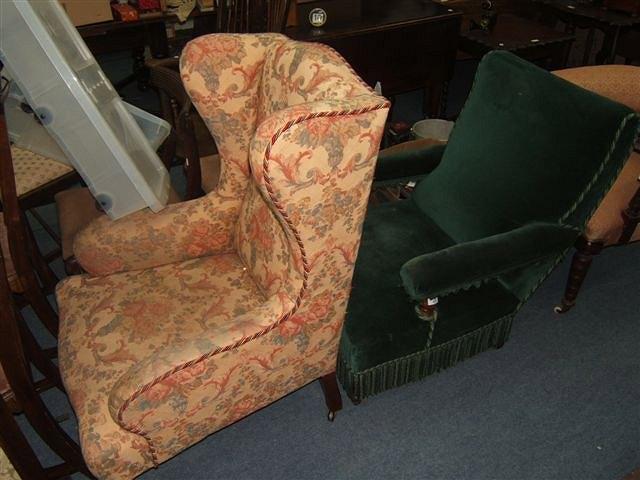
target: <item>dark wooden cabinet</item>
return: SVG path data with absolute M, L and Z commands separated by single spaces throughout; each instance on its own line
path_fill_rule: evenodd
M 342 54 L 364 80 L 372 86 L 381 81 L 384 95 L 389 96 L 425 87 L 425 112 L 437 118 L 442 112 L 444 88 L 453 73 L 462 14 L 447 7 L 427 0 L 397 0 L 393 2 L 384 2 L 377 0 L 363 1 L 362 14 L 358 19 L 332 26 L 328 23 L 321 29 L 314 29 L 305 24 L 287 29 L 286 34 L 295 39 L 320 42 L 330 45 Z

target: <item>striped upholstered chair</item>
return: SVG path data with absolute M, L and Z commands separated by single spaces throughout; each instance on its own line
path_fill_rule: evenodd
M 364 84 L 335 52 L 321 45 L 295 42 L 277 34 L 222 34 L 197 38 L 186 47 L 181 58 L 181 76 L 194 105 L 214 135 L 221 157 L 221 176 L 217 188 L 203 197 L 169 206 L 157 215 L 145 210 L 116 221 L 100 217 L 76 236 L 74 253 L 87 274 L 68 278 L 56 289 L 60 313 L 59 356 L 62 375 L 79 422 L 80 438 L 87 464 L 98 478 L 130 479 L 168 459 L 199 440 L 317 378 L 322 380 L 331 418 L 341 405 L 335 377 L 337 349 L 378 148 L 389 104 Z

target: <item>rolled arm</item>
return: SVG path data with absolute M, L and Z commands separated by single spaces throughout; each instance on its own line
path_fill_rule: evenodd
M 378 185 L 382 185 L 386 183 L 397 183 L 403 181 L 416 181 L 433 171 L 439 164 L 444 153 L 446 144 L 430 142 L 426 142 L 422 140 L 415 141 L 380 150 L 374 176 L 374 183 Z
M 169 205 L 157 214 L 145 209 L 114 221 L 105 216 L 96 220 L 76 235 L 73 247 L 74 254 L 85 271 L 94 276 L 110 275 L 115 273 L 149 268 L 208 255 L 228 252 L 232 249 L 233 229 L 241 199 L 218 197 L 215 191 L 204 197 L 186 202 Z
M 508 232 L 477 240 L 460 244 L 435 252 L 416 257 L 403 264 L 400 273 L 404 288 L 411 298 L 417 301 L 449 294 L 489 280 L 509 271 L 558 255 L 573 244 L 580 232 L 576 228 L 557 224 L 541 223 L 532 223 Z

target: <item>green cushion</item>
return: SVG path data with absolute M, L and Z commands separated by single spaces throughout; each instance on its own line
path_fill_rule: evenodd
M 351 370 L 361 371 L 379 364 L 424 350 L 428 340 L 429 328 L 428 323 L 418 319 L 414 312 L 414 305 L 404 291 L 399 274 L 401 266 L 408 260 L 422 253 L 436 251 L 452 245 L 451 239 L 417 208 L 413 201 L 408 200 L 382 204 L 370 208 L 367 214 L 353 282 L 353 288 L 348 307 L 347 321 L 342 334 L 341 355 L 349 359 Z M 481 287 L 444 298 L 439 306 L 439 316 L 432 343 L 437 345 L 479 328 L 483 325 L 511 312 L 516 308 L 519 300 L 511 294 L 496 280 Z
M 390 151 L 381 150 L 377 162 L 374 177 L 375 186 L 379 186 L 385 183 L 399 183 L 404 181 L 419 180 L 434 170 L 440 162 L 446 145 L 430 145 L 425 147 L 398 151 Z
M 573 225 L 582 226 L 604 193 L 602 186 L 611 182 L 628 156 L 630 143 L 637 131 L 638 121 L 633 111 L 626 107 L 582 89 L 519 58 L 506 52 L 495 51 L 487 55 L 480 64 L 472 91 L 449 139 L 449 143 L 438 168 L 417 186 L 414 195 L 421 209 L 429 214 L 440 227 L 459 243 L 511 230 L 532 221 L 557 223 L 571 215 L 583 199 L 579 216 L 572 216 Z M 604 177 L 600 176 L 603 164 L 611 164 Z M 598 188 L 590 192 L 588 186 L 599 182 Z M 617 140 L 620 147 L 609 152 Z

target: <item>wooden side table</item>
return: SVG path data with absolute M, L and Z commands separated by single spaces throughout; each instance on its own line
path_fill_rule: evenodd
M 498 15 L 496 25 L 491 32 L 479 29 L 462 32 L 459 47 L 463 51 L 474 56 L 481 56 L 491 50 L 500 49 L 510 51 L 527 60 L 541 64 L 548 69 L 557 69 L 565 66 L 574 37 L 570 34 L 557 31 L 533 21 L 509 14 Z
M 167 25 L 178 23 L 178 18 L 173 14 L 164 13 L 160 15 L 144 18 L 133 22 L 111 21 L 77 27 L 78 31 L 91 51 L 95 55 L 127 50 L 131 50 L 133 62 L 132 74 L 114 85 L 117 90 L 136 80 L 139 88 L 143 90 L 147 88 L 148 80 L 148 71 L 145 65 L 145 49 L 148 45 L 152 58 L 167 58 L 170 53 L 169 43 L 166 31 Z M 194 21 L 194 37 L 215 31 L 215 12 L 207 11 L 202 13 L 197 7 L 188 17 Z
M 424 112 L 433 117 L 440 117 L 443 113 L 446 86 L 453 74 L 458 37 L 462 17 L 462 13 L 432 1 L 418 0 L 395 0 L 391 2 L 376 0 L 365 0 L 360 18 L 335 25 L 328 24 L 321 29 L 313 29 L 305 24 L 284 30 L 289 37 L 299 40 L 322 42 L 331 46 L 341 53 L 363 79 L 373 87 L 377 81 L 381 82 L 384 95 L 390 96 L 412 90 L 425 88 L 425 99 Z
M 563 22 L 567 33 L 574 33 L 576 28 L 583 28 L 588 29 L 582 65 L 587 65 L 592 51 L 595 32 L 596 28 L 604 33 L 604 39 L 602 48 L 596 56 L 596 64 L 613 63 L 621 31 L 625 30 L 635 25 L 640 25 L 640 18 L 609 10 L 589 3 L 579 2 L 572 0 L 540 0 L 540 4 L 543 10 Z

